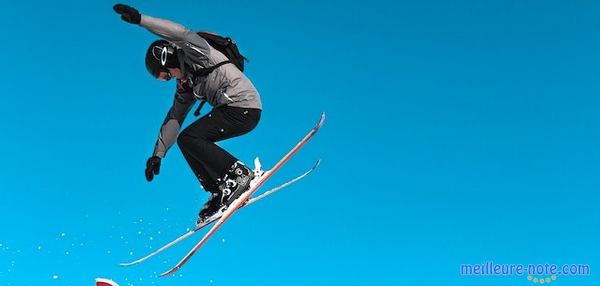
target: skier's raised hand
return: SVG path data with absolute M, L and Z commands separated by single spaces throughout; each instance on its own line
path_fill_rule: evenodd
M 146 164 L 145 175 L 148 182 L 152 181 L 154 177 L 154 175 L 158 175 L 160 171 L 161 159 L 161 158 L 157 156 L 153 156 L 148 159 Z
M 141 20 L 141 15 L 138 11 L 138 10 L 134 8 L 124 4 L 117 4 L 113 6 L 113 8 L 115 12 L 121 15 L 121 19 L 126 22 L 133 24 L 140 24 Z

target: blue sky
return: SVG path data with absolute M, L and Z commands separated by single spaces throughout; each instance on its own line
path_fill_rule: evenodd
M 122 285 L 481 285 L 533 285 L 523 277 L 460 277 L 459 265 L 493 261 L 497 263 L 567 263 L 590 264 L 593 274 L 598 264 L 600 232 L 599 189 L 600 60 L 599 5 L 596 1 L 275 1 L 179 2 L 139 1 L 127 2 L 146 14 L 175 20 L 193 29 L 214 31 L 234 37 L 249 60 L 246 71 L 261 93 L 265 112 L 259 125 L 252 133 L 221 144 L 247 163 L 259 154 L 264 166 L 271 166 L 309 130 L 323 110 L 329 115 L 323 128 L 269 183 L 270 187 L 304 171 L 317 159 L 323 159 L 321 167 L 308 178 L 254 206 L 237 213 L 176 276 L 160 279 L 155 276 L 177 261 L 200 238 L 200 234 L 142 265 L 121 269 L 117 263 L 134 259 L 171 240 L 191 226 L 205 197 L 176 146 L 170 150 L 155 181 L 147 183 L 143 176 L 145 160 L 151 154 L 159 127 L 170 104 L 175 83 L 153 81 L 143 66 L 144 51 L 155 36 L 141 28 L 121 22 L 107 1 L 86 2 L 61 0 L 48 2 L 18 1 L 0 11 L 4 39 L 0 113 L 3 133 L 0 182 L 0 285 L 92 285 L 95 277 L 110 277 Z M 551 285 L 598 285 L 597 276 L 559 277 Z

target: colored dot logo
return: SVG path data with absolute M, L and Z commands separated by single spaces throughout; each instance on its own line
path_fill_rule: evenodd
M 556 280 L 557 276 L 555 275 L 550 276 L 552 277 L 543 277 L 537 278 L 539 277 L 533 277 L 532 275 L 528 275 L 527 278 L 527 280 L 534 282 L 532 283 L 546 284 L 551 283 L 551 282 Z

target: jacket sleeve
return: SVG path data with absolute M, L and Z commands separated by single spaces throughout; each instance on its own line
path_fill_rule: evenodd
M 194 32 L 184 26 L 169 20 L 151 17 L 152 16 L 142 15 L 140 25 L 155 34 L 174 44 L 180 48 L 190 48 L 207 57 L 210 53 L 210 47 L 207 41 Z
M 196 100 L 192 94 L 177 92 L 174 100 L 160 129 L 160 132 L 154 148 L 153 155 L 162 158 L 164 158 L 168 149 L 176 142 L 179 131 L 186 117 Z

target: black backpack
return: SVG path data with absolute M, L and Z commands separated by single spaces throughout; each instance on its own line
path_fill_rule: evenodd
M 229 37 L 224 37 L 213 33 L 207 32 L 197 32 L 197 34 L 206 40 L 211 46 L 219 51 L 225 55 L 228 59 L 227 61 L 221 62 L 211 67 L 206 68 L 195 71 L 193 75 L 200 76 L 205 76 L 209 74 L 217 68 L 225 64 L 231 63 L 235 65 L 240 71 L 244 72 L 244 62 L 248 60 L 240 53 L 235 41 Z

